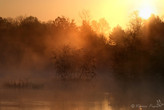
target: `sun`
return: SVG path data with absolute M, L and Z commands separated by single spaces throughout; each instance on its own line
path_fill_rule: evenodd
M 144 8 L 139 11 L 139 16 L 144 19 L 148 19 L 151 15 L 153 13 L 151 9 L 147 8 Z
M 144 7 L 140 9 L 139 12 L 139 16 L 144 19 L 148 19 L 153 13 L 153 10 L 149 7 Z

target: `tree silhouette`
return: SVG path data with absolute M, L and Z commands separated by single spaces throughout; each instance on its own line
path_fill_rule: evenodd
M 147 20 L 143 20 L 138 16 L 138 12 L 134 12 L 131 16 L 131 20 L 130 21 L 127 29 L 124 29 L 119 26 L 115 27 L 110 31 L 108 36 L 104 34 L 98 34 L 107 30 L 106 25 L 108 28 L 108 23 L 103 18 L 99 21 L 93 21 L 91 25 L 88 21 L 87 14 L 85 14 L 82 25 L 81 26 L 77 26 L 74 20 L 64 17 L 58 17 L 54 20 L 47 22 L 42 22 L 37 18 L 32 16 L 26 17 L 8 18 L 4 18 L 0 17 L 0 68 L 5 69 L 4 67 L 9 68 L 9 67 L 16 68 L 16 66 L 21 68 L 26 67 L 39 72 L 44 71 L 51 70 L 55 69 L 61 79 L 84 79 L 86 80 L 94 78 L 96 75 L 96 70 L 103 70 L 105 69 L 114 71 L 114 73 L 108 73 L 127 81 L 142 80 L 144 76 L 144 78 L 148 80 L 156 80 L 154 74 L 161 82 L 163 78 L 164 80 L 163 69 L 164 43 L 163 45 L 164 37 L 164 23 L 160 17 L 153 15 Z M 54 61 L 49 61 L 52 52 L 55 52 L 55 57 Z M 52 67 L 52 62 L 56 65 Z M 100 74 L 106 74 L 105 72 Z M 55 74 L 55 71 L 52 72 Z M 95 69 L 95 65 L 97 65 Z
M 65 45 L 60 51 L 62 52 L 58 53 L 54 53 L 54 63 L 55 69 L 57 73 L 57 77 L 58 76 L 63 80 L 90 80 L 95 77 L 95 68 L 96 70 L 95 64 L 94 57 L 85 53 L 84 51 L 80 50 L 75 50 L 71 48 L 69 47 L 71 46 Z

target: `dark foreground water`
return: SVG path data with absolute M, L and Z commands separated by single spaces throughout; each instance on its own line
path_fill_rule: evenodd
M 86 82 L 85 84 L 77 84 L 73 82 L 75 84 L 69 83 L 53 83 L 52 85 L 43 87 L 44 88 L 7 88 L 1 87 L 0 90 L 0 110 L 164 110 L 164 92 L 162 92 L 162 87 L 163 86 L 150 84 L 150 82 L 143 84 L 138 84 L 140 83 L 134 84 L 121 83 L 117 85 L 115 84 L 117 83 L 113 84 L 101 85 Z
M 109 93 L 100 93 L 86 94 L 86 96 L 85 97 L 82 90 L 81 93 L 77 93 L 67 92 L 68 93 L 61 92 L 57 92 L 49 90 L 7 90 L 1 89 L 0 109 L 1 110 L 111 110 L 110 102 L 108 97 Z

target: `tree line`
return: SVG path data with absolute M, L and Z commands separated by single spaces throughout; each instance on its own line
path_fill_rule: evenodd
M 26 17 L 8 18 L 4 18 L 0 17 L 0 62 L 1 74 L 8 68 L 12 69 L 17 68 L 26 70 L 30 69 L 32 71 L 37 72 L 50 71 L 55 74 L 59 77 L 64 80 L 69 79 L 80 79 L 89 80 L 97 76 L 95 75 L 104 73 L 97 73 L 97 70 L 107 70 L 109 74 L 114 74 L 115 77 L 120 80 L 132 81 L 147 80 L 163 81 L 164 77 L 163 73 L 164 63 L 164 23 L 162 19 L 158 16 L 152 15 L 149 19 L 145 20 L 139 17 L 138 13 L 134 13 L 129 23 L 127 28 L 125 29 L 118 25 L 106 34 L 106 30 L 108 30 L 109 26 L 105 19 L 99 21 L 88 21 L 84 20 L 80 26 L 76 25 L 75 21 L 65 17 L 58 17 L 54 20 L 46 22 L 42 22 L 37 18 L 32 16 Z M 110 72 L 112 69 L 113 73 Z

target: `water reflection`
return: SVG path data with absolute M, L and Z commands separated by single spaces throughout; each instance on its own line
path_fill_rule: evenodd
M 87 101 L 83 100 L 84 101 L 71 101 L 71 98 L 70 100 L 66 100 L 50 101 L 19 101 L 21 100 L 17 101 L 8 101 L 10 100 L 2 101 L 1 99 L 0 104 L 0 110 L 111 110 L 111 108 L 109 104 L 109 95 L 110 94 L 106 93 L 101 96 L 103 96 L 102 98 L 103 100 L 88 101 L 87 99 Z
M 127 86 L 123 85 L 116 87 L 112 86 L 107 88 L 113 88 L 104 93 L 104 88 L 106 88 L 107 87 L 103 87 L 103 89 L 97 87 L 87 86 L 88 84 L 87 82 L 86 85 L 82 86 L 76 85 L 76 82 L 72 87 L 72 83 L 70 84 L 71 86 L 69 86 L 67 81 L 66 85 L 62 83 L 62 86 L 61 86 L 57 88 L 57 84 L 43 89 L 4 89 L 0 88 L 0 110 L 164 110 L 164 103 L 164 96 L 162 90 L 157 88 L 156 89 L 148 86 L 141 85 L 130 86 L 130 84 L 126 87 Z M 150 106 L 152 107 L 145 107 L 145 105 L 148 106 L 152 105 Z M 160 107 L 156 105 L 160 105 L 162 107 Z

